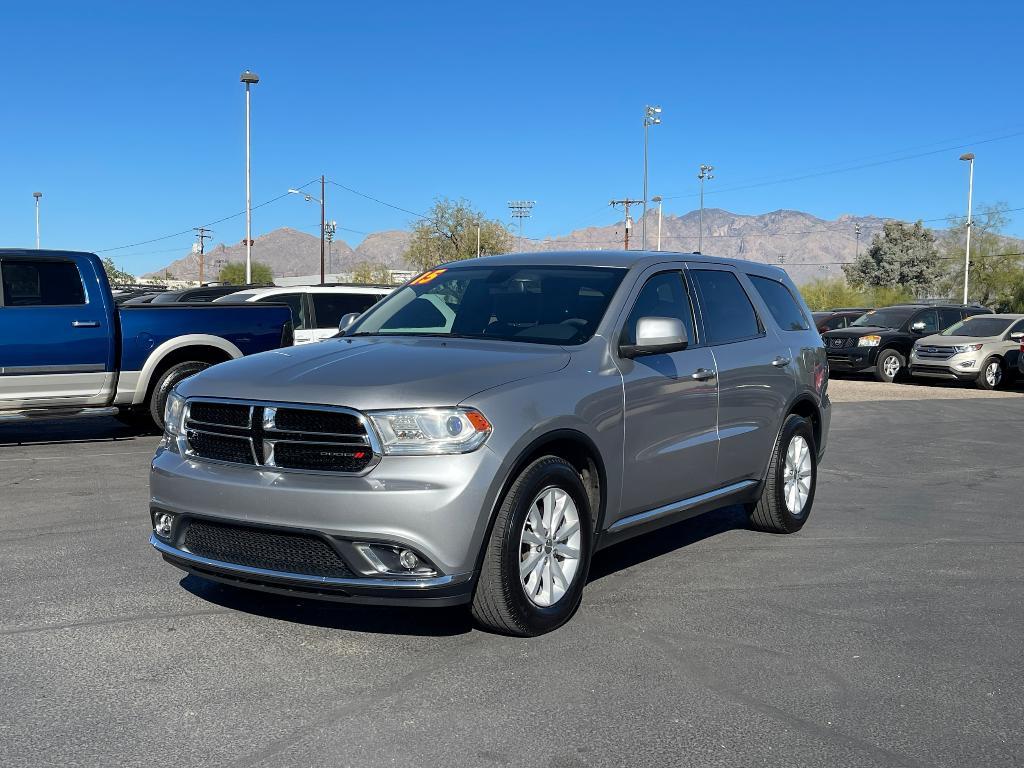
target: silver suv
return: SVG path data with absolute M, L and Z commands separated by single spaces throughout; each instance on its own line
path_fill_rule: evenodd
M 570 619 L 580 602 L 592 555 L 602 547 L 717 507 L 745 503 L 756 528 L 792 534 L 805 524 L 814 500 L 817 464 L 824 451 L 830 422 L 826 352 L 798 292 L 782 270 L 761 264 L 696 255 L 635 252 L 509 254 L 451 264 L 423 273 L 364 314 L 338 338 L 221 364 L 181 383 L 168 402 L 165 436 L 151 467 L 152 544 L 170 563 L 206 578 L 258 589 L 363 602 L 426 605 L 469 603 L 479 624 L 504 633 L 535 636 Z
M 1024 335 L 1024 314 L 989 314 L 970 317 L 941 332 L 916 341 L 911 351 L 910 372 L 912 376 L 926 377 L 973 382 L 982 389 L 996 389 L 1017 372 L 1019 351 Z

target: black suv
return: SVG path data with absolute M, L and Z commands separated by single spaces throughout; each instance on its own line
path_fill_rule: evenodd
M 967 317 L 979 314 L 988 314 L 993 311 L 981 306 L 908 304 L 887 307 L 869 311 L 845 328 L 826 332 L 822 336 L 831 370 L 837 372 L 872 372 L 878 381 L 892 382 L 904 372 L 914 341 L 921 337 L 940 332 Z

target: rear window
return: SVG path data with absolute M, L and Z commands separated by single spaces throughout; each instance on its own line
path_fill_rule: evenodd
M 787 287 L 783 284 L 773 279 L 752 275 L 747 275 L 764 301 L 775 320 L 783 330 L 793 331 L 808 330 L 809 326 L 807 319 L 803 311 Z
M 57 306 L 82 305 L 86 303 L 83 285 L 77 267 L 73 262 L 51 261 L 8 261 L 1 264 L 4 302 L 6 306 Z
M 317 328 L 337 328 L 341 317 L 350 313 L 360 314 L 380 300 L 382 296 L 375 294 L 310 293 L 313 304 Z
M 728 343 L 756 337 L 762 334 L 760 322 L 746 293 L 736 276 L 729 271 L 713 270 L 693 270 L 693 277 L 700 290 L 701 308 L 706 333 L 711 344 Z

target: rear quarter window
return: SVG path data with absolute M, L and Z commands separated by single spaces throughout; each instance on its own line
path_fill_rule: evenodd
M 808 330 L 810 326 L 804 312 L 795 298 L 787 287 L 782 283 L 774 279 L 753 275 L 747 275 L 768 308 L 771 314 L 782 330 L 793 331 Z

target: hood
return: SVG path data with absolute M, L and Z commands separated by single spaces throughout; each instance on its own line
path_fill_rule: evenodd
M 1001 339 L 1001 335 L 992 337 L 954 336 L 955 335 L 946 336 L 939 334 L 934 334 L 922 338 L 915 343 L 920 346 L 957 346 L 973 344 L 983 344 L 992 343 Z
M 181 383 L 177 389 L 184 395 L 347 406 L 358 410 L 455 405 L 476 393 L 516 380 L 555 372 L 567 366 L 571 355 L 562 347 L 499 341 L 401 337 L 332 339 L 317 343 L 279 349 L 219 364 Z
M 832 330 L 822 334 L 823 338 L 858 338 L 863 336 L 872 334 L 879 335 L 897 333 L 896 329 L 887 328 L 875 326 L 861 326 Z

